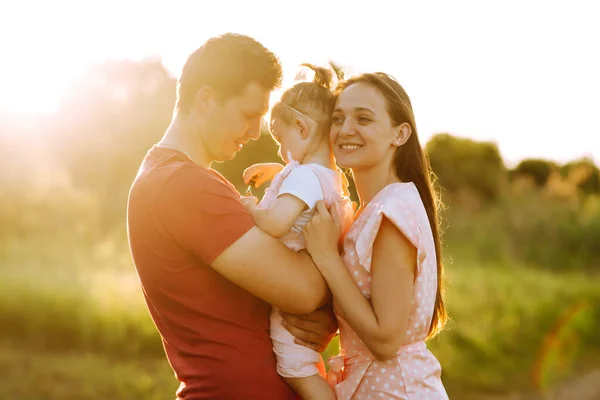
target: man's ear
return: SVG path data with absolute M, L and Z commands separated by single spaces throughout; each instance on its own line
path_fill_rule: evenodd
M 194 107 L 197 112 L 201 115 L 203 115 L 207 113 L 212 105 L 216 101 L 214 89 L 210 86 L 204 84 L 197 92 L 195 98 Z

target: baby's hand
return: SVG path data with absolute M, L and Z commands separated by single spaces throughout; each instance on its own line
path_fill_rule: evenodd
M 252 185 L 257 188 L 267 181 L 269 181 L 278 173 L 285 167 L 278 163 L 260 163 L 251 166 L 245 169 L 243 173 L 243 179 L 246 184 Z
M 247 210 L 256 206 L 258 202 L 258 201 L 257 197 L 253 196 L 241 196 L 241 198 L 240 199 L 242 204 Z

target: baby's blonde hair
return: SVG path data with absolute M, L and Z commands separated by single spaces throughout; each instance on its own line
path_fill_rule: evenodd
M 320 134 L 329 134 L 333 109 L 335 102 L 335 97 L 332 91 L 333 81 L 334 76 L 332 70 L 306 63 L 300 65 L 309 68 L 314 71 L 314 77 L 312 81 L 299 82 L 284 92 L 281 97 L 280 101 L 273 106 L 270 117 L 271 122 L 275 119 L 281 119 L 288 124 L 292 123 L 298 116 L 293 114 L 297 113 L 306 117 L 317 124 L 317 132 Z

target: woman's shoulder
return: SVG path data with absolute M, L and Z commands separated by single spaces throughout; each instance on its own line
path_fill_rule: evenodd
M 373 198 L 365 212 L 359 218 L 355 232 L 357 252 L 362 265 L 369 270 L 368 255 L 371 250 L 384 218 L 384 217 L 396 227 L 415 247 L 419 248 L 421 231 L 420 226 L 420 217 L 417 206 L 415 204 L 415 197 L 419 199 L 418 192 L 413 183 L 395 183 L 389 185 L 384 188 Z
M 417 188 L 411 181 L 407 183 L 396 183 L 386 186 L 376 197 L 373 206 L 372 213 L 384 215 L 393 222 L 396 226 L 405 228 L 404 230 L 409 228 L 414 231 L 421 231 L 428 223 L 427 213 Z
M 392 209 L 403 208 L 416 209 L 422 206 L 420 195 L 414 183 L 410 182 L 402 182 L 400 183 L 393 183 L 388 185 L 379 192 L 372 201 L 379 208 Z

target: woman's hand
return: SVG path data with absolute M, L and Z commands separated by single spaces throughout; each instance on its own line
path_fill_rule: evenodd
M 264 183 L 271 180 L 276 174 L 283 170 L 284 166 L 278 163 L 260 163 L 251 166 L 245 169 L 243 173 L 243 179 L 246 184 L 252 185 L 256 188 L 260 187 Z
M 320 270 L 330 264 L 325 261 L 334 257 L 339 257 L 338 247 L 341 230 L 340 221 L 337 220 L 339 215 L 336 208 L 336 203 L 331 208 L 331 214 L 327 209 L 323 201 L 318 201 L 316 207 L 315 214 L 303 229 L 303 233 L 307 250 Z

